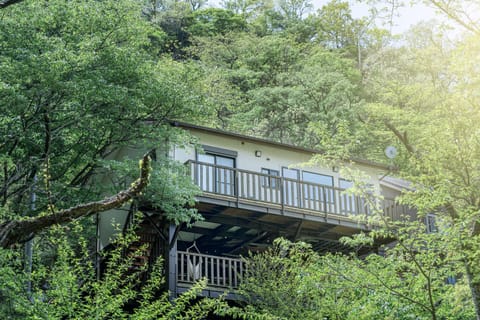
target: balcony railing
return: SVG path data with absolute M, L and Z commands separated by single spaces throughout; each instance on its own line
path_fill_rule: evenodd
M 295 208 L 307 210 L 312 214 L 332 214 L 345 216 L 354 215 L 370 214 L 372 210 L 364 197 L 347 194 L 344 189 L 261 173 L 195 161 L 188 161 L 192 180 L 204 192 L 245 200 L 254 201 L 276 206 L 282 209 Z M 394 220 L 400 219 L 406 215 L 410 216 L 414 213 L 403 205 L 398 204 L 392 199 L 384 199 L 381 204 L 385 215 Z
M 200 279 L 205 278 L 207 279 L 207 286 L 211 287 L 228 288 L 233 289 L 238 288 L 240 281 L 245 269 L 244 263 L 241 259 L 237 259 L 203 254 L 179 251 L 177 253 L 178 260 L 177 267 L 177 279 L 179 283 L 191 284 Z

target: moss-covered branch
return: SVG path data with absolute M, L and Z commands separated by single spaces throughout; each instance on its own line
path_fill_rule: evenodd
M 22 1 L 23 0 L 3 0 L 5 1 L 0 1 L 0 9 L 5 8 L 8 6 L 9 6 Z
M 79 205 L 50 214 L 31 218 L 23 220 L 13 220 L 0 223 L 0 246 L 6 248 L 18 243 L 25 242 L 34 235 L 56 224 L 64 224 L 79 218 L 89 216 L 93 214 L 106 211 L 121 206 L 134 197 L 140 194 L 148 184 L 151 167 L 150 166 L 150 158 L 146 154 L 141 161 L 140 176 L 129 188 L 100 201 L 91 202 Z

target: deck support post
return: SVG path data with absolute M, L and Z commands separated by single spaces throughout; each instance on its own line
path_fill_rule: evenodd
M 168 233 L 169 244 L 170 244 L 168 252 L 168 289 L 170 293 L 169 297 L 170 297 L 171 301 L 177 297 L 177 242 L 176 235 L 179 233 L 176 231 L 178 227 L 174 223 L 170 223 Z
M 300 236 L 303 225 L 304 220 L 302 218 L 298 224 L 295 234 L 293 238 L 293 240 L 294 242 L 298 240 L 299 236 Z

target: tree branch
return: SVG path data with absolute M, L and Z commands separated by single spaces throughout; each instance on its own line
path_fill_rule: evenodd
M 410 154 L 415 154 L 415 149 L 408 139 L 406 131 L 402 134 L 390 121 L 385 120 L 384 123 L 387 128 L 393 132 L 396 137 L 400 140 Z
M 6 8 L 6 7 L 22 1 L 23 0 L 5 0 L 0 2 L 0 9 Z
M 449 7 L 448 2 L 433 0 L 428 1 L 436 8 L 442 12 L 448 17 L 466 29 L 474 33 L 475 34 L 480 35 L 480 27 L 474 23 L 473 19 L 464 11 L 457 12 L 459 11 Z M 466 21 L 460 17 L 462 13 L 467 20 Z
M 134 197 L 140 194 L 144 188 L 148 185 L 149 177 L 151 169 L 150 164 L 150 157 L 147 153 L 141 161 L 140 176 L 129 188 L 103 200 L 83 204 L 56 212 L 52 214 L 21 220 L 16 220 L 6 221 L 0 224 L 0 247 L 7 248 L 19 243 L 25 242 L 34 235 L 56 224 L 62 224 L 70 222 L 78 218 L 89 216 L 93 214 L 102 212 L 119 207 Z

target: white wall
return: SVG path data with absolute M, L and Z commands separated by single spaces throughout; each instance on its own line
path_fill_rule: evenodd
M 109 210 L 100 214 L 98 218 L 99 230 L 99 249 L 101 250 L 110 243 L 113 237 L 121 231 L 125 223 L 128 213 L 129 204 L 121 208 Z M 139 160 L 147 150 L 141 147 L 123 147 L 110 155 L 108 159 L 122 160 L 126 158 L 134 160 Z M 106 172 L 100 179 L 101 183 L 110 183 L 109 179 L 111 179 L 111 173 Z
M 251 171 L 260 172 L 262 168 L 272 169 L 281 172 L 282 167 L 288 167 L 306 171 L 313 172 L 334 177 L 334 186 L 339 187 L 340 172 L 334 172 L 331 168 L 315 166 L 303 166 L 302 163 L 306 163 L 312 158 L 313 154 L 308 152 L 294 149 L 277 145 L 273 145 L 241 138 L 223 135 L 219 133 L 209 132 L 194 129 L 190 129 L 191 133 L 199 139 L 199 144 L 216 147 L 239 152 L 235 163 L 237 168 Z M 195 160 L 195 151 L 193 146 L 185 149 L 176 147 L 173 152 L 173 157 L 180 162 L 185 162 L 189 160 Z M 367 173 L 371 178 L 369 182 L 377 188 L 379 188 L 378 177 L 381 173 L 380 169 L 363 165 L 354 166 Z M 261 151 L 261 157 L 255 157 L 255 151 Z

